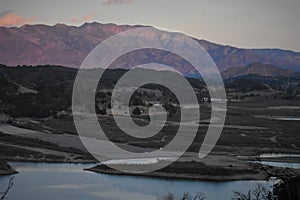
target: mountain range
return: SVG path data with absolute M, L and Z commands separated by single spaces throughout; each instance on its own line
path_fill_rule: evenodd
M 135 26 L 110 24 L 102 24 L 94 22 L 92 23 L 86 23 L 78 27 L 61 24 L 57 24 L 53 26 L 43 25 L 24 25 L 20 27 L 0 27 L 0 63 L 10 66 L 25 65 L 59 65 L 77 68 L 92 49 L 109 37 L 123 31 L 142 26 L 137 25 Z M 287 50 L 275 49 L 245 49 L 221 45 L 207 41 L 194 38 L 204 48 L 205 48 L 215 62 L 217 66 L 224 76 L 228 77 L 253 73 L 263 75 L 289 76 L 296 72 L 300 72 L 300 53 Z M 187 73 L 189 64 L 184 62 L 173 62 L 177 60 L 172 54 L 166 56 L 161 52 L 154 52 L 154 56 L 148 56 L 149 52 L 138 52 L 138 56 L 128 56 L 120 60 L 117 66 L 126 66 L 126 62 L 134 60 L 137 64 L 151 60 L 155 61 L 163 59 L 163 63 L 175 63 L 182 73 Z

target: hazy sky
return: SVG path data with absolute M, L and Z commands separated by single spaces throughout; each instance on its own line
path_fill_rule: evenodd
M 4 26 L 21 25 L 25 23 L 36 24 L 50 24 L 63 23 L 77 25 L 87 22 L 96 21 L 102 23 L 133 24 L 141 24 L 154 26 L 179 31 L 198 38 L 207 40 L 218 43 L 247 48 L 280 48 L 294 50 L 300 52 L 300 0 L 0 0 L 0 25 Z

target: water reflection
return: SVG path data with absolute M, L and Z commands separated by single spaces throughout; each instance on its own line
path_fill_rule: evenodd
M 14 178 L 14 176 L 11 176 L 13 177 L 9 177 L 11 178 L 9 179 L 7 187 L 4 189 L 3 187 L 3 190 L 0 190 L 0 199 L 2 200 L 6 199 L 6 197 L 8 193 L 12 188 L 14 184 L 13 182 Z M 5 186 L 5 184 L 0 184 L 3 186 Z
M 300 163 L 295 163 L 279 162 L 275 162 L 265 161 L 261 161 L 258 163 L 265 165 L 277 167 L 291 168 L 294 169 L 300 169 Z
M 232 190 L 244 191 L 245 192 L 254 187 L 257 183 L 261 183 L 269 187 L 275 182 L 271 181 L 238 181 L 216 182 L 193 181 L 181 180 L 171 180 L 152 178 L 125 176 L 121 176 L 98 174 L 91 172 L 81 170 L 93 166 L 92 164 L 63 164 L 29 163 L 11 163 L 9 164 L 21 173 L 15 176 L 15 185 L 8 194 L 8 200 L 18 199 L 22 199 L 41 200 L 39 199 L 74 200 L 94 200 L 98 199 L 105 200 L 130 200 L 135 199 L 156 200 L 160 197 L 173 192 L 175 196 L 179 196 L 186 192 L 194 195 L 199 192 L 203 192 L 209 199 L 230 199 L 233 195 Z M 0 177 L 0 185 L 5 182 L 7 184 L 8 177 Z

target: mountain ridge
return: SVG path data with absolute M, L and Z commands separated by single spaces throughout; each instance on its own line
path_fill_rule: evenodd
M 111 23 L 107 24 L 103 24 L 96 22 L 91 23 L 86 23 L 80 26 L 71 26 L 64 24 L 56 24 L 52 26 L 40 24 L 34 25 L 26 25 L 19 27 L 0 27 L 0 47 L 0 63 L 10 66 L 25 65 L 62 65 L 77 68 L 92 49 L 107 38 L 115 34 L 137 27 L 146 27 L 142 25 L 119 25 Z M 224 71 L 235 66 L 247 66 L 256 63 L 272 65 L 281 69 L 286 69 L 300 73 L 300 53 L 288 50 L 276 49 L 247 49 L 239 48 L 227 45 L 222 45 L 194 38 L 210 55 L 215 62 L 220 71 Z M 184 62 L 177 65 L 182 65 L 183 73 L 186 73 L 187 66 Z M 147 55 L 140 53 L 141 57 L 147 57 Z M 172 56 L 167 61 L 172 63 Z M 143 63 L 139 59 L 136 63 Z M 161 55 L 156 58 L 161 58 Z M 154 58 L 150 57 L 148 60 Z

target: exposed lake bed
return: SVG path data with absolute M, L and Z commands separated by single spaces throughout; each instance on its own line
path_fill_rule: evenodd
M 22 119 L 18 119 L 12 124 L 0 124 L 1 139 L 0 146 L 3 150 L 0 155 L 2 159 L 8 161 L 12 168 L 6 168 L 6 175 L 13 170 L 20 172 L 15 177 L 15 182 L 21 185 L 26 183 L 18 183 L 19 177 L 26 179 L 37 176 L 45 177 L 43 181 L 33 178 L 35 189 L 22 187 L 34 196 L 36 192 L 42 193 L 40 197 L 47 199 L 60 192 L 68 192 L 62 194 L 63 199 L 84 197 L 86 199 L 109 199 L 109 195 L 116 194 L 115 199 L 120 199 L 123 193 L 124 199 L 140 198 L 145 199 L 155 199 L 170 192 L 174 192 L 181 196 L 185 191 L 193 194 L 204 191 L 211 200 L 224 195 L 230 199 L 233 190 L 239 190 L 240 186 L 249 189 L 257 183 L 266 183 L 272 176 L 279 177 L 288 174 L 294 176 L 299 175 L 299 169 L 294 169 L 290 163 L 298 163 L 300 153 L 299 146 L 299 137 L 297 132 L 299 125 L 298 121 L 278 120 L 266 118 L 256 118 L 257 115 L 279 116 L 279 112 L 283 116 L 292 116 L 295 111 L 289 108 L 271 109 L 267 108 L 271 103 L 275 106 L 284 104 L 297 105 L 296 101 L 254 102 L 241 101 L 237 102 L 229 102 L 228 114 L 225 127 L 219 141 L 211 153 L 203 159 L 198 160 L 198 154 L 207 126 L 203 124 L 199 126 L 199 134 L 190 148 L 177 162 L 162 170 L 138 176 L 127 176 L 134 175 L 110 169 L 106 167 L 91 157 L 86 151 L 78 138 L 71 128 L 72 121 L 68 119 L 35 119 L 35 123 Z M 111 124 L 111 116 L 101 116 L 100 123 L 107 128 L 112 137 L 112 141 L 122 148 L 137 152 L 152 151 L 162 146 L 172 139 L 171 135 L 168 131 L 165 141 L 154 138 L 150 141 L 126 141 L 127 137 L 117 137 L 116 130 Z M 152 184 L 150 180 L 161 181 L 166 185 L 179 185 L 173 188 L 159 192 L 139 192 L 146 189 L 135 189 L 129 192 L 124 185 L 120 188 L 102 188 L 99 193 L 99 186 L 105 183 L 98 183 L 98 177 L 109 177 L 115 181 L 122 180 L 130 182 L 143 179 L 137 184 Z M 130 164 L 149 164 L 163 161 L 163 159 L 155 158 L 145 158 L 145 160 L 131 161 L 102 159 L 111 164 Z M 57 180 L 48 184 L 48 178 L 46 174 L 51 171 L 52 178 L 57 173 Z M 8 193 L 11 199 L 23 193 L 13 189 Z M 88 177 L 86 182 L 82 184 L 80 180 L 86 178 L 73 179 L 68 175 Z M 2 176 L 0 185 L 7 183 L 9 176 Z M 81 191 L 82 195 L 73 191 L 75 188 Z M 177 123 L 169 123 L 171 127 L 175 127 Z M 204 106 L 204 111 L 209 110 L 209 106 Z M 211 191 L 220 191 L 217 196 Z M 209 115 L 204 113 L 201 118 L 205 118 Z M 288 165 L 276 165 L 276 163 L 284 163 Z M 251 163 L 247 161 L 260 161 L 255 163 Z M 62 169 L 55 172 L 53 168 Z M 97 183 L 95 187 L 91 182 Z

